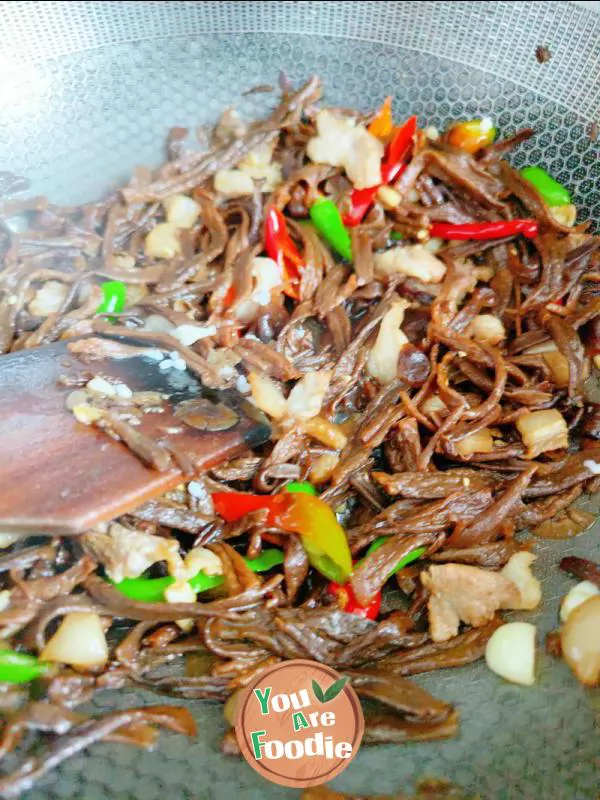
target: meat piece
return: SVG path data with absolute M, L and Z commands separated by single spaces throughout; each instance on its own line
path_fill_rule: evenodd
M 108 533 L 94 532 L 85 535 L 82 540 L 84 549 L 101 563 L 112 580 L 117 582 L 127 578 L 139 577 L 147 568 L 160 561 L 168 561 L 171 572 L 176 572 L 183 567 L 179 554 L 179 543 L 175 540 L 141 533 L 114 522 L 108 529 Z
M 451 469 L 444 472 L 431 472 L 417 473 L 408 471 L 395 473 L 391 475 L 381 472 L 373 472 L 373 477 L 385 490 L 391 496 L 399 495 L 421 499 L 436 499 L 446 497 L 453 491 L 486 489 L 493 486 L 494 481 L 499 482 L 497 477 L 473 470 L 472 469 Z
M 422 583 L 431 593 L 428 605 L 430 629 L 433 641 L 438 642 L 445 641 L 456 635 L 461 621 L 475 627 L 480 627 L 490 621 L 498 609 L 518 607 L 521 601 L 520 592 L 516 585 L 507 578 L 497 573 L 466 565 L 456 564 L 433 565 L 421 574 Z

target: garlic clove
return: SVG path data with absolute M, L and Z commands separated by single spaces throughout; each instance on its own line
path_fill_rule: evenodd
M 170 259 L 175 257 L 181 254 L 181 245 L 178 234 L 178 228 L 173 223 L 165 222 L 155 226 L 146 237 L 144 244 L 144 250 L 146 255 L 151 258 Z
M 534 458 L 544 452 L 565 448 L 569 446 L 568 429 L 565 419 L 557 409 L 545 409 L 524 414 L 517 419 L 516 426 L 527 449 L 526 458 Z
M 485 654 L 486 663 L 493 672 L 511 682 L 523 685 L 533 685 L 535 681 L 535 646 L 536 628 L 533 624 L 524 622 L 514 622 L 503 625 L 494 632 L 487 643 Z
M 196 595 L 192 587 L 187 581 L 178 581 L 165 589 L 164 596 L 167 603 L 196 603 Z M 185 632 L 190 632 L 193 628 L 194 620 L 191 618 L 176 620 L 178 627 Z
M 536 559 L 535 555 L 527 551 L 521 551 L 512 555 L 508 562 L 501 571 L 500 573 L 517 585 L 521 596 L 521 603 L 514 608 L 529 610 L 535 608 L 540 604 L 542 597 L 542 593 L 540 581 L 531 573 L 531 565 Z
M 506 338 L 506 331 L 501 319 L 493 314 L 478 314 L 473 320 L 470 327 L 470 330 L 475 340 L 492 345 L 498 344 Z
M 560 618 L 562 622 L 566 622 L 568 618 L 575 609 L 591 597 L 600 595 L 600 589 L 596 585 L 589 581 L 582 581 L 574 586 L 563 599 L 560 610 Z
M 108 659 L 108 648 L 102 623 L 98 614 L 86 612 L 75 612 L 65 615 L 58 629 L 45 646 L 40 655 L 41 661 L 51 661 L 81 667 L 96 667 L 104 665 Z
M 598 686 L 600 682 L 600 595 L 596 595 L 589 598 L 570 613 L 561 632 L 561 645 L 563 657 L 578 679 L 584 684 L 590 686 Z
M 494 442 L 491 430 L 488 428 L 484 428 L 459 440 L 456 444 L 456 448 L 463 458 L 467 458 L 474 453 L 489 453 L 493 452 L 494 446 Z
M 252 178 L 246 173 L 236 169 L 223 169 L 216 171 L 214 179 L 214 187 L 216 191 L 228 198 L 232 198 L 244 196 L 253 194 L 254 184 Z
M 189 229 L 193 227 L 197 220 L 200 214 L 201 208 L 197 202 L 191 198 L 181 194 L 177 194 L 163 200 L 163 205 L 165 209 L 167 222 L 172 224 L 181 229 Z
M 249 373 L 248 380 L 251 389 L 252 399 L 255 405 L 271 417 L 277 419 L 284 417 L 287 411 L 287 402 L 278 384 L 267 376 L 256 373 Z

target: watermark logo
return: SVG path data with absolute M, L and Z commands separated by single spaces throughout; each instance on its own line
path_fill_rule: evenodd
M 361 707 L 355 692 L 346 679 L 330 667 L 309 660 L 292 660 L 277 665 L 260 673 L 246 689 L 239 705 L 235 729 L 238 742 L 244 757 L 256 771 L 271 782 L 288 787 L 303 788 L 321 784 L 330 781 L 347 767 L 358 751 L 364 731 L 364 720 Z

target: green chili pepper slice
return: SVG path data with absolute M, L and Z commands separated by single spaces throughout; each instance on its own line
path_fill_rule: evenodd
M 348 579 L 349 575 L 349 571 L 342 566 L 338 565 L 332 558 L 323 553 L 321 549 L 313 545 L 311 541 L 307 537 L 302 539 L 303 546 L 306 551 L 310 564 L 325 577 L 334 582 L 339 583 L 345 583 Z
M 125 310 L 126 302 L 126 285 L 121 281 L 116 280 L 105 282 L 100 286 L 104 297 L 103 301 L 97 310 L 97 313 L 120 313 Z
M 395 568 L 391 571 L 390 576 L 394 574 L 405 567 L 409 564 L 417 560 L 426 552 L 427 548 L 425 547 L 419 547 L 409 553 L 399 560 L 399 561 Z M 377 551 L 390 537 L 382 536 L 373 541 L 367 551 L 367 556 Z
M 155 603 L 164 601 L 164 591 L 175 582 L 175 578 L 170 576 L 159 578 L 126 578 L 119 582 L 111 582 L 120 592 L 131 599 L 141 602 Z M 265 549 L 256 559 L 245 559 L 248 566 L 253 572 L 261 572 L 266 571 L 283 562 L 284 558 L 283 554 L 279 549 Z M 200 572 L 188 581 L 195 593 L 200 593 L 217 587 L 225 583 L 222 575 L 207 575 L 203 572 Z
M 340 212 L 335 204 L 332 200 L 325 198 L 317 200 L 311 207 L 309 213 L 314 226 L 330 246 L 346 260 L 352 261 L 352 249 L 350 236 L 348 231 L 344 224 Z
M 122 594 L 136 601 L 151 603 L 164 601 L 164 593 L 167 588 L 175 582 L 175 578 L 169 576 L 161 578 L 146 578 L 142 577 L 134 578 L 126 578 L 118 582 L 114 582 L 110 581 Z
M 246 559 L 246 563 L 253 572 L 262 572 L 267 571 L 275 566 L 282 564 L 284 561 L 284 555 L 282 551 L 273 548 L 263 550 L 257 558 L 251 559 Z
M 561 184 L 553 178 L 543 169 L 537 166 L 530 166 L 523 168 L 520 172 L 521 176 L 531 183 L 537 190 L 547 204 L 552 207 L 571 204 L 571 197 L 569 191 Z
M 400 232 L 396 231 L 391 231 L 389 235 L 390 240 L 399 241 L 404 239 L 404 235 Z
M 288 484 L 284 487 L 284 491 L 288 492 L 297 493 L 302 493 L 314 496 L 319 495 L 316 489 L 310 482 L 304 481 L 293 481 Z
M 47 673 L 50 667 L 48 663 L 39 661 L 36 657 L 26 654 L 21 653 L 8 649 L 0 649 L 0 682 L 6 682 L 18 684 L 29 682 Z

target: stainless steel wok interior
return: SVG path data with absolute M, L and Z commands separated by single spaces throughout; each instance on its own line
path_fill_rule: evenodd
M 175 124 L 190 126 L 212 120 L 230 104 L 251 117 L 270 103 L 269 95 L 241 96 L 255 84 L 275 83 L 281 69 L 297 82 L 316 71 L 325 79 L 328 102 L 367 109 L 392 93 L 398 117 L 417 112 L 422 123 L 441 124 L 456 118 L 490 114 L 505 133 L 530 124 L 538 135 L 519 150 L 515 162 L 541 164 L 573 190 L 576 201 L 597 223 L 600 219 L 600 143 L 589 140 L 590 124 L 600 118 L 600 15 L 562 2 L 0 2 L 0 167 L 31 177 L 33 189 L 63 202 L 90 200 L 124 178 L 137 163 L 159 163 L 166 129 Z M 364 749 L 334 786 L 365 794 L 401 792 L 422 776 L 442 776 L 485 798 L 545 798 L 549 800 L 585 800 L 598 797 L 600 782 L 599 691 L 585 691 L 562 664 L 541 655 L 538 685 L 527 689 L 503 683 L 480 664 L 456 671 L 429 674 L 421 681 L 440 697 L 457 704 L 462 720 L 460 738 L 448 742 Z M 166 734 L 154 754 L 105 743 L 68 762 L 27 795 L 32 800 L 61 797 L 82 800 L 162 800 L 296 797 L 300 793 L 268 784 L 241 761 L 228 759 L 219 753 L 219 739 L 226 726 L 219 708 L 193 702 L 201 735 L 192 743 Z M 545 581 L 544 603 L 536 621 L 542 633 L 556 626 L 558 599 L 570 582 L 558 574 L 557 563 L 565 552 L 600 558 L 600 540 L 597 528 L 570 543 L 540 543 L 538 564 Z M 97 704 L 106 709 L 151 701 L 151 696 L 126 691 L 102 696 Z M 534 52 L 542 44 L 552 53 L 551 61 L 539 65 Z

